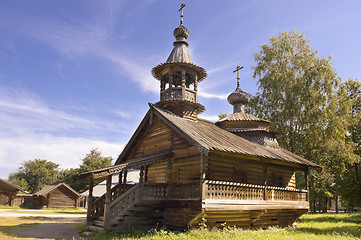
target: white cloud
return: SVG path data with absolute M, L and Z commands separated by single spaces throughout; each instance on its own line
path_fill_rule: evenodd
M 102 140 L 94 140 L 91 136 L 98 136 L 110 133 L 127 133 L 121 135 L 122 139 L 128 134 L 129 129 L 118 123 L 114 123 L 110 120 L 96 119 L 92 116 L 86 115 L 86 111 L 79 112 L 76 114 L 71 114 L 47 105 L 40 97 L 28 91 L 17 88 L 0 87 L 0 178 L 6 178 L 9 173 L 17 170 L 22 161 L 31 159 L 40 158 L 48 160 L 60 164 L 62 168 L 76 167 L 80 164 L 79 159 L 83 158 L 91 149 L 97 147 L 102 151 L 104 156 L 111 156 L 115 158 L 121 153 L 124 143 L 111 141 L 97 137 Z
M 78 167 L 81 162 L 80 160 L 93 148 L 97 148 L 101 151 L 103 156 L 113 156 L 114 162 L 124 147 L 124 143 L 114 143 L 103 141 L 99 141 L 82 138 L 58 137 L 50 135 L 34 134 L 32 135 L 24 135 L 4 138 L 0 136 L 0 164 L 2 168 L 0 171 L 0 178 L 7 178 L 8 174 L 17 170 L 23 161 L 30 160 L 37 158 L 44 159 L 60 164 L 60 168 L 73 168 Z
M 219 117 L 215 115 L 208 115 L 203 114 L 199 115 L 199 118 L 205 119 L 211 121 L 215 122 L 219 120 Z
M 8 88 L 0 86 L 0 131 L 7 135 L 18 131 L 35 132 L 58 131 L 62 131 L 71 129 L 82 130 L 80 129 L 87 130 L 91 129 L 92 131 L 106 129 L 107 131 L 120 132 L 125 132 L 125 128 L 120 129 L 120 124 L 116 124 L 110 121 L 106 121 L 103 119 L 89 118 L 88 116 L 84 116 L 84 112 L 77 111 L 77 114 L 70 114 L 63 110 L 59 110 L 55 107 L 49 106 L 38 96 L 28 91 L 17 88 Z
M 222 100 L 228 99 L 227 98 L 229 94 L 215 94 L 206 92 L 201 90 L 202 91 L 198 91 L 198 95 L 205 98 L 216 98 Z

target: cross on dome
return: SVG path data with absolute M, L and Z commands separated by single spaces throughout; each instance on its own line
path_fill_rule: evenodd
M 236 70 L 233 71 L 233 73 L 237 72 L 237 88 L 240 88 L 240 82 L 239 71 L 244 68 L 244 66 L 240 67 L 238 64 Z
M 184 17 L 183 13 L 183 9 L 186 5 L 182 2 L 181 6 L 179 10 L 181 13 L 180 18 L 181 16 L 180 24 L 183 25 L 183 15 Z

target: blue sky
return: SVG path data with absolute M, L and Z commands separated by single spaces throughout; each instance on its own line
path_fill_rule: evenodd
M 179 24 L 179 8 L 181 1 L 157 0 L 63 0 L 54 1 L 43 0 L 5 0 L 0 3 L 0 178 L 6 178 L 10 172 L 16 171 L 22 161 L 38 158 L 46 159 L 60 164 L 62 168 L 77 167 L 85 155 L 93 148 L 98 147 L 104 156 L 111 156 L 116 159 L 148 109 L 148 102 L 154 103 L 159 100 L 159 83 L 150 74 L 152 67 L 166 60 L 172 49 L 173 31 Z M 208 71 L 208 77 L 199 86 L 199 100 L 207 109 L 200 117 L 215 120 L 220 112 L 231 113 L 232 109 L 226 100 L 227 95 L 236 88 L 236 76 L 232 72 L 238 64 L 245 67 L 240 73 L 242 89 L 252 94 L 257 92 L 257 82 L 252 76 L 253 54 L 258 51 L 261 44 L 268 43 L 269 38 L 281 31 L 297 30 L 311 40 L 311 47 L 318 50 L 320 56 L 334 55 L 333 65 L 342 79 L 355 78 L 360 79 L 361 35 L 360 1 L 350 1 L 322 0 L 318 1 L 254 0 L 226 0 L 222 1 L 188 0 L 184 12 L 184 24 L 189 30 L 189 50 L 194 62 Z

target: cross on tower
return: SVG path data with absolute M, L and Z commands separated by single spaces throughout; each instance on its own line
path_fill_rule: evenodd
M 237 72 L 237 88 L 240 88 L 240 82 L 239 71 L 244 68 L 244 66 L 240 67 L 238 64 L 236 70 L 232 71 L 234 72 L 232 73 Z
M 181 6 L 179 10 L 181 13 L 180 18 L 181 16 L 180 24 L 183 25 L 183 9 L 186 5 L 182 2 Z

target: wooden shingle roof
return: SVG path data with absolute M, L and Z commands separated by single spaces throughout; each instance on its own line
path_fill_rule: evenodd
M 250 114 L 248 114 L 244 112 L 236 112 L 221 119 L 217 121 L 218 123 L 226 121 L 256 121 L 260 122 L 271 123 L 271 122 L 264 119 L 259 118 L 254 116 Z
M 64 186 L 77 196 L 79 196 L 81 195 L 72 188 L 66 184 L 61 182 L 60 183 L 56 182 L 58 183 L 54 183 L 45 187 L 36 193 L 35 194 L 35 195 L 40 196 L 44 196 L 61 186 Z
M 9 192 L 24 191 L 24 189 L 23 188 L 9 182 L 5 180 L 0 178 L 0 190 Z
M 158 116 L 182 136 L 199 149 L 202 153 L 208 154 L 208 152 L 213 150 L 225 152 L 230 152 L 259 157 L 277 160 L 316 167 L 320 167 L 318 165 L 282 148 L 267 147 L 254 143 L 218 127 L 212 122 L 200 119 L 198 121 L 194 121 L 182 118 L 166 110 L 160 108 L 154 105 L 150 105 L 156 115 Z

